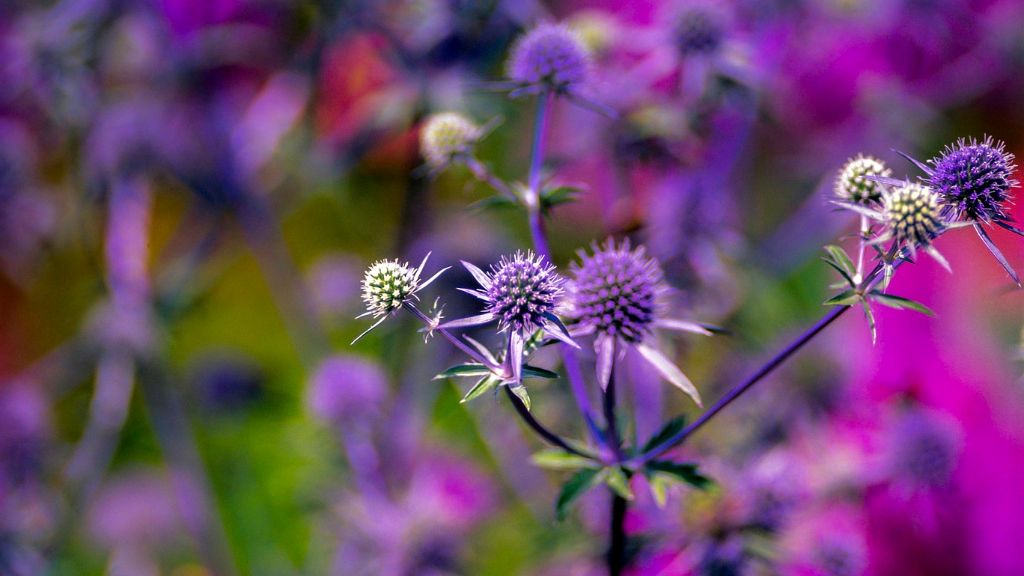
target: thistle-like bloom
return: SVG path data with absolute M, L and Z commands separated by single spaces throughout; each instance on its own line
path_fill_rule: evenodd
M 928 247 L 933 239 L 943 231 L 945 226 L 942 216 L 942 204 L 939 196 L 933 189 L 918 183 L 905 183 L 904 185 L 893 189 L 882 195 L 882 214 L 886 229 L 885 235 L 893 237 L 899 245 L 909 247 L 912 251 L 918 247 Z
M 724 10 L 717 3 L 702 1 L 682 2 L 674 11 L 671 26 L 671 38 L 679 53 L 684 57 L 700 55 L 709 55 L 715 53 L 723 43 L 728 27 L 728 19 Z
M 488 273 L 467 262 L 462 263 L 481 286 L 482 290 L 460 288 L 460 290 L 479 298 L 487 304 L 483 314 L 451 321 L 441 325 L 440 328 L 463 328 L 481 325 L 497 321 L 500 331 L 509 333 L 504 365 L 506 382 L 517 384 L 521 381 L 521 371 L 524 343 L 529 336 L 538 329 L 543 330 L 546 335 L 576 347 L 568 331 L 554 313 L 563 294 L 565 279 L 541 256 L 537 256 L 531 251 L 524 252 L 518 251 L 512 256 L 503 256 L 497 265 L 493 265 Z
M 424 257 L 418 268 L 414 269 L 407 263 L 402 263 L 397 260 L 381 260 L 375 263 L 366 271 L 362 283 L 362 298 L 368 311 L 356 318 L 372 316 L 378 319 L 373 325 L 353 340 L 353 344 L 375 328 L 395 312 L 403 307 L 411 305 L 412 301 L 418 299 L 417 293 L 437 279 L 447 268 L 442 269 L 424 282 L 419 279 L 430 254 Z
M 910 488 L 924 488 L 944 486 L 950 481 L 959 463 L 963 442 L 961 432 L 955 420 L 942 413 L 923 408 L 909 408 L 906 412 L 899 414 L 889 427 L 884 454 L 886 471 L 892 475 L 893 480 Z
M 871 177 L 890 177 L 892 172 L 881 160 L 868 156 L 859 155 L 847 161 L 837 176 L 834 188 L 835 194 L 840 201 L 863 206 L 877 206 L 881 204 L 884 186 L 879 182 L 868 178 Z
M 667 290 L 661 268 L 655 260 L 647 256 L 643 247 L 632 249 L 627 241 L 618 245 L 610 239 L 602 246 L 593 245 L 591 255 L 579 251 L 580 262 L 571 264 L 572 281 L 569 286 L 570 299 L 570 315 L 576 322 L 572 330 L 573 336 L 595 334 L 598 379 L 603 387 L 607 387 L 611 375 L 616 345 L 633 347 L 666 379 L 689 395 L 700 406 L 700 395 L 692 383 L 653 343 L 655 327 L 710 335 L 708 329 L 696 323 L 663 318 L 660 297 Z
M 908 158 L 926 174 L 924 181 L 940 195 L 944 203 L 943 216 L 950 221 L 971 224 L 987 248 L 1017 285 L 1021 285 L 1018 275 L 985 231 L 983 224 L 995 224 L 1024 237 L 1024 231 L 1012 225 L 1012 220 L 1006 208 L 1012 201 L 1011 191 L 1020 184 L 1012 176 L 1016 168 L 1013 155 L 1007 152 L 1003 142 L 987 137 L 981 141 L 961 139 L 946 148 L 940 156 L 929 160 L 927 164 Z
M 1004 143 L 994 141 L 990 136 L 981 141 L 960 139 L 955 144 L 946 148 L 940 156 L 929 161 L 932 166 L 925 181 L 942 196 L 945 202 L 944 214 L 952 219 L 988 222 L 1006 222 L 1011 220 L 1005 209 L 1011 198 L 1010 190 L 1019 184 L 1012 176 L 1016 168 L 1013 162 L 1014 156 L 1006 151 Z
M 507 66 L 507 74 L 510 79 L 526 87 L 544 87 L 559 92 L 565 92 L 577 87 L 586 81 L 589 70 L 589 54 L 583 42 L 565 26 L 553 24 L 540 24 L 521 37 L 514 45 Z
M 483 130 L 477 125 L 462 114 L 452 112 L 436 113 L 429 117 L 421 130 L 420 139 L 421 152 L 431 168 L 437 170 L 445 167 L 461 155 L 468 154 L 473 146 L 483 134 Z

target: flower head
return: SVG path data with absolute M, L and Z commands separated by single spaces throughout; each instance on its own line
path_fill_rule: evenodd
M 574 33 L 564 26 L 553 24 L 541 24 L 526 33 L 514 44 L 507 66 L 507 74 L 513 81 L 526 85 L 544 85 L 557 91 L 565 91 L 578 86 L 587 80 L 589 64 L 589 54 L 583 43 Z
M 877 181 L 868 179 L 868 177 L 890 177 L 892 172 L 881 160 L 868 156 L 859 155 L 847 162 L 840 171 L 834 186 L 836 196 L 842 201 L 857 205 L 870 206 L 876 206 L 881 203 L 883 194 L 883 185 Z
M 936 487 L 946 485 L 951 479 L 957 467 L 962 447 L 962 434 L 955 420 L 942 413 L 924 408 L 910 408 L 897 416 L 888 429 L 885 455 L 887 470 L 897 482 L 913 487 Z
M 592 328 L 596 332 L 618 336 L 628 342 L 640 342 L 650 333 L 656 310 L 658 296 L 663 289 L 663 275 L 659 265 L 653 258 L 647 257 L 642 246 L 632 251 L 626 241 L 617 247 L 613 241 L 608 241 L 602 248 L 594 250 L 594 254 L 579 253 L 580 262 L 570 265 L 574 280 L 571 287 L 575 315 L 580 325 Z
M 422 129 L 420 136 L 420 145 L 422 153 L 430 167 L 436 169 L 443 168 L 460 155 L 468 153 L 471 148 L 482 135 L 484 130 L 462 114 L 452 112 L 436 113 L 429 117 Z
M 491 268 L 490 283 L 486 293 L 489 304 L 486 310 L 495 316 L 502 330 L 510 329 L 522 332 L 530 332 L 542 325 L 546 314 L 551 314 L 563 292 L 564 280 L 543 257 L 536 256 L 531 252 L 517 252 L 513 257 L 503 257 L 498 265 Z
M 658 297 L 666 290 L 661 269 L 655 260 L 647 256 L 643 247 L 631 248 L 627 240 L 619 245 L 610 239 L 600 246 L 592 245 L 591 254 L 579 253 L 580 262 L 571 265 L 572 279 L 569 288 L 570 300 L 569 305 L 570 315 L 576 322 L 572 331 L 573 336 L 594 334 L 598 379 L 603 387 L 607 386 L 612 374 L 616 345 L 631 346 L 667 380 L 690 396 L 699 406 L 701 402 L 696 386 L 649 340 L 655 327 L 710 335 L 709 329 L 700 324 L 661 317 Z
M 929 187 L 916 183 L 906 183 L 902 186 L 897 187 L 884 194 L 882 199 L 883 217 L 889 233 L 898 243 L 907 245 L 912 249 L 917 246 L 927 247 L 936 236 L 941 233 L 945 226 L 942 216 L 942 203 L 938 194 Z
M 484 312 L 479 315 L 450 321 L 439 326 L 444 329 L 477 326 L 497 321 L 500 330 L 509 333 L 504 363 L 506 381 L 515 384 L 520 383 L 523 349 L 527 337 L 539 329 L 549 336 L 572 346 L 577 346 L 562 323 L 554 313 L 560 302 L 564 289 L 565 280 L 543 256 L 537 256 L 531 251 L 517 251 L 513 256 L 505 256 L 487 272 L 467 262 L 462 263 L 481 286 L 482 290 L 459 288 L 464 292 L 473 295 L 486 303 Z
M 940 156 L 929 161 L 932 166 L 926 182 L 941 195 L 945 202 L 944 215 L 957 220 L 991 221 L 1002 222 L 1011 220 L 1006 211 L 1006 205 L 1011 199 L 1010 191 L 1019 184 L 1012 176 L 1016 167 L 1013 162 L 1014 156 L 1005 150 L 1005 143 L 994 141 L 990 136 L 981 141 L 960 139 L 953 145 L 947 147 Z
M 381 260 L 375 263 L 366 271 L 362 283 L 362 298 L 368 311 L 358 317 L 371 315 L 379 320 L 357 337 L 353 342 L 357 341 L 376 327 L 397 310 L 410 304 L 412 300 L 417 299 L 416 294 L 435 280 L 448 268 L 442 269 L 423 283 L 419 278 L 429 257 L 429 253 L 417 268 L 413 269 L 408 263 L 402 263 L 397 260 Z
M 671 21 L 671 38 L 681 56 L 707 55 L 716 52 L 722 44 L 726 34 L 728 26 L 726 15 L 721 7 L 711 2 L 685 2 L 676 8 Z

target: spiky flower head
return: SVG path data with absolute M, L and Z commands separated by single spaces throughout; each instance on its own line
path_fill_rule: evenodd
M 898 243 L 905 244 L 912 248 L 916 246 L 926 247 L 945 227 L 942 215 L 942 204 L 940 196 L 930 188 L 918 183 L 906 183 L 883 194 L 883 218 L 889 232 Z
M 368 310 L 373 316 L 377 317 L 389 314 L 400 308 L 412 295 L 417 285 L 418 273 L 406 263 L 401 263 L 397 260 L 382 260 L 375 263 L 366 271 L 362 283 L 362 297 Z
M 658 296 L 663 289 L 663 274 L 657 262 L 646 255 L 644 247 L 631 248 L 627 240 L 618 245 L 611 238 L 601 246 L 592 246 L 592 256 L 579 251 L 580 262 L 572 264 L 570 268 L 573 277 L 570 290 L 573 313 L 580 325 L 611 336 L 618 336 L 629 342 L 641 342 L 650 332 L 655 316 Z
M 721 7 L 715 3 L 707 1 L 689 1 L 681 3 L 674 10 L 671 18 L 671 38 L 681 56 L 707 55 L 715 53 L 723 43 L 728 27 L 728 20 L 727 15 Z
M 1011 199 L 1010 191 L 1019 184 L 1012 176 L 1016 168 L 1013 155 L 1005 150 L 1005 143 L 986 137 L 983 141 L 961 139 L 946 148 L 941 155 L 928 161 L 932 166 L 926 182 L 941 195 L 945 202 L 944 215 L 957 220 L 972 220 L 986 222 L 1004 222 L 1011 219 L 1006 211 L 1006 205 Z
M 433 168 L 443 168 L 459 155 L 468 153 L 472 147 L 482 135 L 482 129 L 464 115 L 453 112 L 443 112 L 430 116 L 421 130 L 420 139 L 421 151 L 427 162 Z
M 834 188 L 836 196 L 842 201 L 863 206 L 876 206 L 881 204 L 883 193 L 883 185 L 876 181 L 868 179 L 868 177 L 890 177 L 892 173 L 881 160 L 868 156 L 859 155 L 847 161 L 837 176 Z
M 587 79 L 589 66 L 589 54 L 583 42 L 567 27 L 555 24 L 540 24 L 521 37 L 514 45 L 507 66 L 507 74 L 513 81 L 527 85 L 545 85 L 554 90 L 563 91 L 573 88 L 583 83 Z
M 541 256 L 537 256 L 531 251 L 517 251 L 512 257 L 503 256 L 498 264 L 491 267 L 489 277 L 490 283 L 486 290 L 488 305 L 486 312 L 496 317 L 502 330 L 507 329 L 522 333 L 532 331 L 546 324 L 546 315 L 552 314 L 563 292 L 564 278 L 556 272 L 555 268 Z

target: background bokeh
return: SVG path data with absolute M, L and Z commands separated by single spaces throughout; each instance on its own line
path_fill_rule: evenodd
M 480 0 L 6 0 L 0 4 L 0 574 L 487 574 L 601 574 L 608 495 L 595 490 L 569 520 L 556 524 L 551 507 L 563 476 L 533 467 L 529 455 L 540 447 L 499 396 L 459 404 L 466 383 L 430 379 L 458 359 L 440 338 L 424 343 L 413 319 L 398 315 L 352 347 L 348 343 L 367 326 L 358 297 L 362 269 L 384 256 L 417 262 L 431 250 L 430 270 L 467 260 L 481 265 L 530 242 L 522 212 L 478 203 L 492 193 L 461 166 L 434 177 L 423 168 L 417 129 L 431 112 L 454 110 L 496 126 L 476 148 L 480 159 L 504 177 L 525 181 L 534 106 L 493 89 L 515 36 L 539 21 L 560 20 L 574 27 L 594 53 L 586 96 L 620 112 L 615 121 L 560 100 L 553 110 L 548 163 L 553 180 L 585 189 L 576 203 L 557 208 L 548 226 L 556 264 L 565 266 L 577 250 L 614 233 L 643 243 L 662 262 L 680 315 L 725 326 L 730 335 L 676 340 L 674 357 L 711 400 L 821 315 L 831 278 L 819 249 L 853 231 L 857 222 L 827 204 L 836 170 L 861 151 L 886 159 L 899 177 L 919 175 L 894 149 L 928 159 L 959 137 L 992 135 L 1024 155 L 1024 4 L 1017 0 L 748 0 L 668 3 Z M 1024 574 L 1024 390 L 1020 378 L 1022 297 L 974 235 L 956 230 L 937 242 L 955 270 L 951 276 L 928 258 L 900 270 L 892 290 L 932 306 L 937 317 L 879 309 L 879 340 L 873 347 L 862 317 L 852 312 L 678 451 L 716 480 L 709 491 L 676 490 L 659 510 L 642 489 L 628 519 L 635 574 Z M 629 366 L 625 394 L 637 436 L 648 437 L 668 416 L 697 410 L 641 366 Z M 534 412 L 554 429 L 581 439 L 585 433 L 563 380 L 531 385 Z M 473 280 L 458 266 L 431 287 L 423 300 L 444 299 L 446 318 L 474 313 L 473 299 L 453 290 Z M 1021 238 L 993 231 L 1011 262 L 1024 268 Z

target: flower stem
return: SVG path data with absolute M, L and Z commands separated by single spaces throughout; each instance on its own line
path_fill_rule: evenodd
M 660 456 L 683 441 L 690 435 L 705 424 L 721 411 L 754 385 L 772 372 L 787 359 L 799 350 L 829 325 L 848 310 L 850 306 L 840 306 L 832 310 L 794 341 L 776 355 L 746 380 L 733 388 L 695 421 L 659 445 L 639 457 L 639 463 L 647 462 Z
M 610 575 L 617 576 L 621 574 L 625 566 L 625 555 L 626 539 L 624 525 L 628 502 L 615 492 L 611 490 L 610 536 L 607 560 Z M 607 424 L 607 439 L 616 457 L 616 461 L 621 461 L 621 439 L 618 433 L 616 411 L 616 387 L 614 363 L 613 359 L 609 381 L 604 393 L 603 402 L 604 413 Z
M 851 306 L 837 306 L 772 358 L 752 375 L 729 391 L 710 408 L 691 424 L 657 446 L 633 460 L 633 464 L 642 464 L 658 457 L 682 442 L 740 396 L 773 371 L 848 310 Z M 881 280 L 880 275 L 883 271 L 883 264 L 879 262 L 861 283 L 861 292 L 866 293 Z M 890 258 L 902 253 L 895 247 L 890 252 Z M 893 266 L 894 269 L 907 260 L 898 259 Z
M 541 172 L 543 161 L 545 137 L 547 129 L 548 112 L 552 101 L 552 93 L 546 89 L 538 96 L 532 144 L 526 203 L 531 234 L 535 250 L 550 262 L 551 256 L 543 226 L 543 216 L 540 204 L 540 190 Z
M 626 545 L 625 518 L 628 502 L 621 496 L 612 492 L 610 527 L 610 540 L 607 560 L 610 576 L 621 576 L 625 567 Z
M 551 255 L 542 221 L 543 216 L 540 204 L 539 192 L 544 152 L 544 145 L 549 111 L 554 95 L 546 89 L 538 97 L 532 142 L 531 157 L 528 178 L 527 209 L 532 242 L 536 252 L 551 263 Z M 578 359 L 574 349 L 566 344 L 561 344 L 560 350 L 568 381 L 579 410 L 583 416 L 592 437 L 599 445 L 606 445 L 606 440 L 596 422 L 594 411 L 584 385 Z

